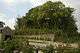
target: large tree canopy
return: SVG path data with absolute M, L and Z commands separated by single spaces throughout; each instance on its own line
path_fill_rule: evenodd
M 32 33 L 33 32 L 44 32 L 42 31 L 47 32 L 45 31 L 49 32 L 53 32 L 52 33 L 58 30 L 60 30 L 64 32 L 70 33 L 75 32 L 77 32 L 77 29 L 74 18 L 72 14 L 74 10 L 74 9 L 69 7 L 65 7 L 65 5 L 61 2 L 53 2 L 49 1 L 44 4 L 40 6 L 38 6 L 34 8 L 30 9 L 28 13 L 26 13 L 26 15 L 21 18 L 17 18 L 17 22 L 15 26 L 16 33 L 21 34 L 26 34 L 30 32 Z

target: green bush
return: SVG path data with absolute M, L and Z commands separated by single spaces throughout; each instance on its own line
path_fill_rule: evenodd
M 53 46 L 51 45 L 49 46 L 48 46 L 42 50 L 43 52 L 44 53 L 53 53 L 54 51 Z

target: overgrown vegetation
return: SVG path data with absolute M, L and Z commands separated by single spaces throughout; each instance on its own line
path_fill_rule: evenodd
M 3 41 L 0 45 L 1 45 L 0 48 L 5 50 L 2 51 L 5 53 L 13 53 L 16 49 L 18 52 L 22 51 L 24 53 L 33 53 L 34 51 L 33 47 L 29 45 L 28 46 L 28 41 L 24 39 L 12 39 L 14 40 L 9 40 Z
M 79 42 L 80 40 L 79 35 L 80 35 L 77 31 L 77 27 L 75 23 L 74 16 L 72 15 L 74 11 L 74 9 L 69 7 L 67 7 L 61 2 L 53 2 L 49 1 L 44 4 L 40 6 L 33 8 L 31 10 L 30 9 L 28 13 L 26 13 L 26 15 L 20 18 L 17 18 L 17 21 L 15 27 L 15 35 L 28 35 L 28 34 L 30 35 L 35 34 L 33 35 L 38 34 L 40 35 L 41 34 L 54 34 L 55 36 L 54 42 L 55 41 L 56 43 L 56 41 L 68 43 Z M 7 40 L 2 42 L 0 46 L 1 48 L 5 49 L 4 52 L 5 53 L 12 53 L 13 51 L 13 50 L 17 49 L 22 51 L 24 53 L 33 53 L 34 51 L 33 47 L 29 45 L 28 38 L 22 38 L 18 39 L 14 38 L 11 40 Z M 45 48 L 42 50 L 44 53 L 53 53 L 55 51 L 53 47 L 54 46 L 49 46 Z M 73 50 L 75 49 L 70 50 L 64 50 L 67 48 L 68 47 L 62 49 L 65 49 L 63 50 L 61 50 L 61 48 L 57 48 L 56 50 L 60 49 L 58 50 L 60 51 L 58 53 L 62 52 L 65 53 L 75 53 L 72 51 L 77 51 L 77 53 L 79 53 L 80 51 L 77 49 Z M 34 38 L 32 39 L 37 39 L 44 40 L 44 38 Z M 47 38 L 46 38 L 47 41 L 51 39 Z
M 72 15 L 74 11 L 74 9 L 69 7 L 67 7 L 61 2 L 53 2 L 49 1 L 44 4 L 40 6 L 30 9 L 28 13 L 26 13 L 26 15 L 20 18 L 17 18 L 17 21 L 15 27 L 15 34 L 18 35 L 34 34 L 45 34 L 46 33 L 51 34 L 55 34 L 55 41 L 61 40 L 61 42 L 64 42 L 69 41 L 74 42 L 74 39 L 76 41 L 80 39 L 78 37 L 79 35 L 77 31 L 77 27 L 75 23 L 74 16 Z
M 54 2 L 48 1 L 48 2 L 44 4 L 41 6 L 39 6 L 31 9 L 31 11 L 30 9 L 28 13 L 26 13 L 26 15 L 21 18 L 17 18 L 17 23 L 15 27 L 15 28 L 18 32 L 23 34 L 31 32 L 31 33 L 35 31 L 36 33 L 37 31 L 41 33 L 43 31 L 44 32 L 48 32 L 46 31 L 51 32 L 52 32 L 56 31 L 61 30 L 64 32 L 70 33 L 77 32 L 77 28 L 75 24 L 74 18 L 72 14 L 74 10 L 74 9 L 69 7 L 65 7 L 65 5 L 63 3 L 59 2 Z M 39 31 L 40 30 L 42 31 Z

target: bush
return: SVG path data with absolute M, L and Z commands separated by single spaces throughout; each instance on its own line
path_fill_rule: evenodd
M 44 53 L 53 53 L 54 51 L 53 46 L 51 45 L 49 46 L 48 46 L 42 50 L 43 52 Z

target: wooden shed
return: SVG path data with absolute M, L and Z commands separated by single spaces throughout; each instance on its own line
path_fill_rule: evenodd
M 11 28 L 10 28 L 7 26 L 5 27 L 0 28 L 0 32 L 2 36 L 1 36 L 3 40 L 12 39 L 12 35 L 13 35 Z

